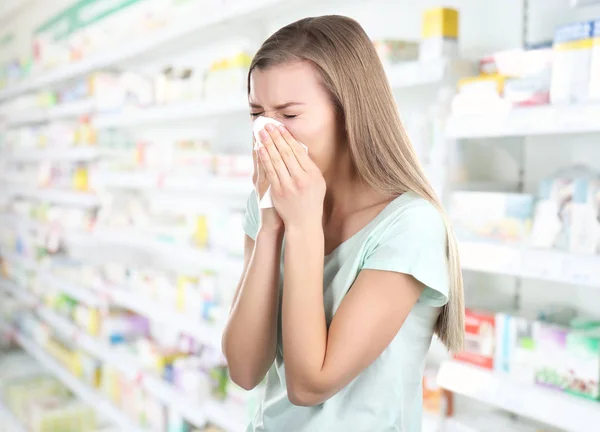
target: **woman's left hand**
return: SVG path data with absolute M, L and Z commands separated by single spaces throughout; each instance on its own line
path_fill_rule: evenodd
M 264 145 L 259 151 L 260 159 L 271 186 L 271 193 L 274 206 L 284 222 L 285 229 L 300 229 L 317 226 L 322 227 L 323 204 L 326 190 L 326 183 L 320 170 L 308 155 L 304 148 L 290 133 L 284 126 L 277 127 L 269 123 L 264 130 L 260 132 L 261 140 Z

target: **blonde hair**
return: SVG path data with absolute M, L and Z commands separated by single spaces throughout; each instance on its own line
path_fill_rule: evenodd
M 248 76 L 248 92 L 250 92 L 250 75 L 255 68 L 262 69 L 291 61 L 310 61 L 319 71 L 323 82 L 342 117 L 350 153 L 357 173 L 373 189 L 392 196 L 411 191 L 430 202 L 438 209 L 445 221 L 447 234 L 447 253 L 449 272 L 449 302 L 442 308 L 435 327 L 435 332 L 448 349 L 454 352 L 462 349 L 464 336 L 464 300 L 462 276 L 456 239 L 441 204 L 426 177 L 399 117 L 398 109 L 382 65 L 374 47 L 364 30 L 355 20 L 346 17 L 333 15 L 303 19 L 283 27 L 266 40 L 253 59 Z

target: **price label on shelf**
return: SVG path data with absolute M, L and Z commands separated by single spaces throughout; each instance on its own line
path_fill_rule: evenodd
M 560 280 L 561 275 L 564 264 L 564 254 L 560 252 L 539 250 L 526 250 L 523 254 L 522 276 L 527 277 L 550 280 Z
M 563 267 L 561 280 L 565 282 L 580 285 L 600 287 L 600 257 L 592 256 L 572 255 L 565 259 Z

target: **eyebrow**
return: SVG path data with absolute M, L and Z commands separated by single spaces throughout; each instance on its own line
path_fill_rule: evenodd
M 305 105 L 304 103 L 300 102 L 287 102 L 289 103 L 282 104 L 275 106 L 275 110 L 280 110 L 291 107 L 292 106 L 301 105 Z M 261 105 L 250 102 L 249 104 L 251 108 L 260 109 L 264 108 Z

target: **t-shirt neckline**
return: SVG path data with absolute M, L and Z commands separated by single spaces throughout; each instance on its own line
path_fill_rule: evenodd
M 347 239 L 342 242 L 328 254 L 324 256 L 326 261 L 330 259 L 335 255 L 346 245 L 351 242 L 374 225 L 379 222 L 380 219 L 383 218 L 390 208 L 396 203 L 402 200 L 407 196 L 411 194 L 409 190 L 408 192 L 403 193 L 392 200 L 378 213 L 366 224 L 359 230 Z

